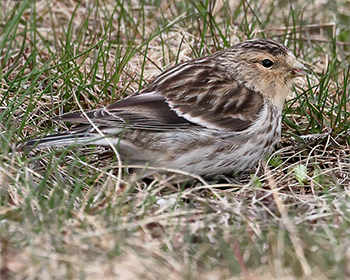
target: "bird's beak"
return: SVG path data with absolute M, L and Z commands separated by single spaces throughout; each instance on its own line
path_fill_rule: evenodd
M 296 61 L 293 65 L 291 71 L 291 75 L 294 77 L 299 77 L 307 75 L 309 70 L 305 65 L 298 61 Z

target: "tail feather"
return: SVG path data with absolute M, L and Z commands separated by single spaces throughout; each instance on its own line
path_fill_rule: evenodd
M 48 136 L 41 138 L 37 138 L 29 140 L 24 143 L 20 145 L 19 150 L 23 150 L 40 149 L 44 148 L 60 146 L 81 145 L 85 145 L 94 144 L 97 139 L 103 138 L 97 134 L 89 133 L 62 133 Z
M 69 132 L 61 133 L 47 136 L 42 138 L 37 138 L 29 140 L 24 143 L 18 147 L 18 150 L 26 151 L 34 149 L 40 149 L 52 147 L 63 147 L 75 145 L 95 145 L 108 146 L 112 145 L 117 146 L 120 144 L 121 138 L 114 134 L 108 134 L 105 136 L 101 136 L 100 134 L 91 132 L 83 131 L 71 131 Z

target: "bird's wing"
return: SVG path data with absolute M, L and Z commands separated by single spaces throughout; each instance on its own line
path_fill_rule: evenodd
M 173 110 L 169 106 L 164 96 L 156 94 L 149 93 L 147 94 L 135 95 L 109 105 L 105 108 L 92 111 L 86 113 L 87 117 L 96 125 L 103 127 L 118 128 L 124 127 L 153 130 L 164 130 L 178 128 L 182 128 L 194 125 L 193 123 L 180 116 Z M 82 124 L 90 124 L 89 120 L 80 111 L 75 113 L 70 113 L 60 116 L 59 119 L 66 121 L 74 122 Z
M 264 106 L 264 101 L 262 95 L 246 87 L 242 82 L 240 83 L 233 77 L 228 72 L 224 67 L 217 64 L 208 62 L 207 64 L 201 60 L 177 66 L 165 72 L 161 75 L 142 92 L 154 92 L 157 94 L 165 96 L 170 107 L 180 116 L 195 124 L 210 128 L 240 131 L 247 129 L 258 118 L 260 113 Z
M 88 112 L 87 116 L 97 125 L 110 128 L 123 126 L 140 129 L 164 130 L 194 126 L 200 126 L 209 128 L 239 131 L 249 128 L 258 117 L 264 105 L 263 97 L 258 93 L 240 84 L 221 69 L 216 69 L 217 66 L 196 65 L 192 63 L 179 65 L 179 69 L 173 68 L 163 73 L 139 94 L 114 103 L 102 109 Z M 85 116 L 80 113 L 65 114 L 60 119 L 81 123 L 89 123 Z

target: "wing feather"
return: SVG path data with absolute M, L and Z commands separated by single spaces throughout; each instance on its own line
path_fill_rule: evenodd
M 165 130 L 187 128 L 191 126 L 200 126 L 210 128 L 237 131 L 241 131 L 250 127 L 258 117 L 264 106 L 264 101 L 260 94 L 246 87 L 242 81 L 235 80 L 217 59 L 200 59 L 181 64 L 166 71 L 157 78 L 147 87 L 138 94 L 112 104 L 102 109 L 88 112 L 87 116 L 97 125 L 116 128 L 125 127 L 139 129 Z M 88 120 L 80 113 L 72 113 L 61 116 L 62 120 L 88 124 Z
M 246 129 L 257 119 L 264 105 L 264 100 L 260 94 L 246 87 L 243 82 L 239 82 L 229 75 L 227 70 L 215 60 L 200 60 L 200 66 L 193 62 L 184 66 L 179 64 L 177 71 L 171 70 L 178 73 L 175 75 L 169 76 L 165 73 L 158 78 L 147 88 L 141 92 L 151 91 L 165 96 L 170 107 L 180 116 L 195 124 L 211 128 L 238 131 Z
M 88 117 L 95 125 L 102 126 L 119 128 L 124 127 L 142 129 L 159 130 L 181 128 L 187 127 L 193 124 L 184 118 L 180 116 L 173 110 L 169 106 L 164 96 L 153 94 L 144 94 L 140 95 L 136 95 L 114 103 L 102 109 L 96 110 L 86 113 Z M 90 123 L 86 117 L 81 113 L 78 112 L 74 113 L 69 113 L 58 117 L 62 120 L 83 124 L 88 124 Z

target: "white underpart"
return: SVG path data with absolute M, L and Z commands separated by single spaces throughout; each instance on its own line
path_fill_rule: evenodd
M 246 170 L 256 165 L 260 159 L 264 158 L 268 152 L 269 154 L 273 147 L 278 141 L 280 136 L 281 126 L 280 117 L 276 117 L 274 127 L 277 128 L 270 131 L 266 131 L 271 122 L 269 121 L 271 112 L 265 108 L 261 112 L 259 121 L 246 130 L 236 133 L 236 137 L 244 137 L 245 141 L 237 141 L 240 143 L 235 145 L 235 136 L 224 138 L 217 138 L 217 144 L 204 146 L 199 149 L 194 148 L 185 154 L 179 154 L 177 158 L 171 162 L 161 163 L 164 166 L 168 166 L 169 168 L 180 169 L 198 174 L 212 175 L 219 173 L 232 172 L 233 169 L 237 172 Z M 220 155 L 216 155 L 215 160 L 212 159 L 219 147 L 225 147 L 225 152 L 220 151 Z M 263 148 L 267 141 L 273 141 L 270 147 L 266 149 Z M 280 112 L 275 112 L 279 115 L 280 115 Z M 257 138 L 256 142 L 252 141 Z M 225 134 L 224 130 L 222 133 Z

